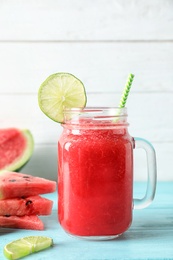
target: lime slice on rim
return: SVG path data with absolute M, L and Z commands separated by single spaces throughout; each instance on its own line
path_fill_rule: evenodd
M 53 241 L 52 238 L 41 236 L 30 236 L 26 237 L 13 241 L 5 246 L 4 249 L 4 254 L 6 257 L 7 258 L 13 260 L 18 259 L 33 253 L 36 252 L 40 251 L 49 247 L 53 245 Z
M 86 95 L 85 88 L 82 82 L 77 78 L 73 75 L 69 73 L 57 73 L 49 76 L 41 85 L 39 89 L 38 96 L 38 101 L 40 108 L 45 115 L 46 115 L 53 120 L 57 122 L 62 123 L 64 119 L 63 112 L 64 108 L 84 108 L 86 104 Z

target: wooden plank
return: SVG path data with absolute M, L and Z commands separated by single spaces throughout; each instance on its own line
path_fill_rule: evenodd
M 170 196 L 172 196 L 172 187 L 173 183 L 158 183 L 158 197 L 149 208 L 141 210 L 135 210 L 133 213 L 133 220 L 132 225 L 129 230 L 117 239 L 108 241 L 88 241 L 71 237 L 64 232 L 57 221 L 57 193 L 47 194 L 46 197 L 53 200 L 54 202 L 53 212 L 51 216 L 41 217 L 45 224 L 46 230 L 42 231 L 42 235 L 53 237 L 54 245 L 51 249 L 31 255 L 30 259 L 37 260 L 56 259 L 58 255 L 58 259 L 74 260 L 78 259 L 85 260 L 118 260 L 122 259 L 127 260 L 149 260 L 153 259 L 157 260 L 172 259 L 173 253 L 173 242 L 172 238 L 173 236 L 172 215 L 173 205 Z M 0 229 L 0 247 L 3 248 L 5 245 L 13 240 L 28 236 L 28 230 Z M 40 231 L 29 231 L 30 235 L 40 235 Z M 144 184 L 137 184 L 136 188 L 139 192 Z M 1 249 L 0 258 L 5 259 L 3 256 L 3 252 Z M 164 201 L 169 202 L 164 206 Z
M 71 41 L 86 40 L 140 40 L 169 40 L 173 39 L 172 29 L 173 27 L 173 23 L 172 0 L 153 0 L 151 4 L 151 0 L 135 1 L 136 0 L 130 1 L 107 0 L 95 1 L 91 0 L 85 1 L 84 0 L 80 1 L 75 0 L 71 1 L 67 0 L 63 1 L 51 0 L 38 1 L 30 0 L 29 2 L 26 0 L 8 0 L 0 2 L 0 40 L 10 41 L 11 40 L 29 40 L 33 41 L 48 40 L 73 40 Z
M 0 122 L 1 128 L 13 127 L 24 128 L 29 128 L 33 134 L 36 146 L 33 157 L 24 170 L 29 173 L 36 175 L 51 176 L 51 178 L 56 178 L 57 172 L 57 141 L 62 131 L 62 127 L 45 116 L 38 107 L 37 98 L 37 94 L 31 95 L 0 95 Z M 129 133 L 133 136 L 138 136 L 147 139 L 152 142 L 156 150 L 157 159 L 158 175 L 158 180 L 173 180 L 173 175 L 171 169 L 173 169 L 173 135 L 172 137 L 173 122 L 170 118 L 172 112 L 173 102 L 173 94 L 169 93 L 131 93 L 128 101 L 129 123 L 130 121 Z M 96 106 L 102 105 L 109 106 L 114 106 L 115 101 L 119 95 L 112 93 L 88 93 L 88 104 Z M 146 180 L 146 162 L 145 153 L 141 150 L 135 150 L 135 179 L 140 180 Z
M 132 92 L 127 103 L 129 116 L 128 120 L 130 124 L 129 131 L 132 136 L 137 136 L 145 138 L 152 142 L 173 142 L 173 137 L 172 132 L 173 126 L 173 122 L 170 118 L 173 110 L 173 93 L 134 93 Z M 30 128 L 33 133 L 37 143 L 55 143 L 62 130 L 61 126 L 48 118 L 43 114 L 38 105 L 37 98 L 37 94 L 31 95 L 0 95 L 0 118 L 1 128 L 9 127 Z M 114 101 L 121 96 L 113 93 L 88 93 L 88 106 L 115 106 L 118 102 Z
M 72 73 L 82 80 L 86 87 L 87 92 L 122 92 L 128 73 L 130 72 L 135 74 L 135 79 L 133 85 L 132 92 L 151 92 L 155 91 L 164 92 L 172 92 L 173 76 L 172 70 L 173 66 L 173 42 L 165 43 L 149 43 L 144 43 L 0 43 L 0 69 L 1 73 L 0 78 L 0 93 L 36 93 L 41 83 L 52 73 L 64 71 Z

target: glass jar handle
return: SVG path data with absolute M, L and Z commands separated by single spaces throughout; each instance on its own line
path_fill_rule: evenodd
M 146 151 L 147 161 L 147 165 L 148 179 L 146 192 L 145 196 L 141 199 L 134 199 L 133 201 L 134 205 L 134 209 L 141 209 L 147 207 L 153 200 L 155 195 L 156 187 L 157 174 L 156 157 L 155 151 L 152 145 L 146 140 L 141 138 L 136 137 L 134 138 L 135 144 L 135 148 L 141 148 L 145 150 Z

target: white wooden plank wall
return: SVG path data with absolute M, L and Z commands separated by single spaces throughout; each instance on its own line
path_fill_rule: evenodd
M 85 83 L 88 99 L 88 105 L 109 106 L 117 106 L 122 90 L 129 72 L 135 73 L 135 78 L 127 105 L 128 109 L 131 135 L 142 137 L 151 141 L 157 152 L 158 180 L 165 181 L 173 180 L 173 0 L 130 0 L 41 0 L 0 0 L 0 128 L 13 127 L 28 128 L 32 131 L 35 141 L 35 149 L 31 161 L 24 167 L 23 172 L 56 179 L 57 171 L 57 141 L 61 131 L 61 126 L 50 120 L 42 114 L 37 103 L 37 92 L 40 85 L 47 76 L 55 72 L 64 71 L 72 73 L 81 79 Z M 135 180 L 146 180 L 146 163 L 145 154 L 139 150 L 135 152 Z

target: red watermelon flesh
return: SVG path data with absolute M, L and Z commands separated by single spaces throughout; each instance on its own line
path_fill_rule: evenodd
M 21 130 L 14 128 L 9 128 L 5 129 L 0 129 L 0 170 L 7 170 L 14 171 L 22 167 L 30 158 L 32 154 L 34 146 L 34 141 L 31 132 L 28 130 Z
M 48 180 L 44 178 L 37 177 L 21 173 L 4 171 L 0 173 L 0 199 L 17 198 L 32 196 L 42 194 L 54 192 L 56 189 L 56 182 L 54 181 Z
M 4 216 L 4 215 L 8 216 L 13 215 L 19 216 L 30 215 L 50 215 L 52 211 L 53 201 L 50 200 L 46 198 L 42 198 L 41 196 L 29 196 L 31 197 L 23 198 L 17 198 L 0 200 L 0 215 Z
M 37 217 L 39 216 L 32 215 L 30 216 L 20 216 L 22 217 L 16 216 L 0 216 L 0 227 L 7 228 L 14 228 L 27 229 L 38 230 L 42 230 L 44 229 L 44 225 L 42 221 Z

